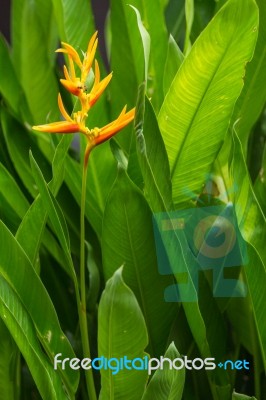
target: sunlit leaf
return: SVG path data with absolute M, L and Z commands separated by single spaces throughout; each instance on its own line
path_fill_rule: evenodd
M 196 192 L 200 189 L 206 175 L 210 170 L 214 160 L 223 142 L 233 110 L 234 104 L 242 89 L 244 69 L 246 64 L 252 57 L 257 35 L 258 21 L 258 10 L 253 0 L 248 0 L 244 7 L 239 7 L 238 0 L 230 0 L 213 19 L 195 43 L 190 53 L 182 64 L 166 97 L 159 114 L 159 124 L 165 143 L 169 159 L 172 179 L 173 199 L 175 204 L 181 203 L 187 200 L 189 191 Z M 234 57 L 235 63 L 231 62 Z

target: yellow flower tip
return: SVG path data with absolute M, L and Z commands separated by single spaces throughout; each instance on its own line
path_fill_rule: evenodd
M 75 62 L 81 69 L 82 67 L 82 63 L 80 59 L 79 55 L 75 49 L 70 45 L 68 43 L 62 42 L 63 49 L 59 49 L 58 48 L 59 52 L 67 53 Z
M 97 84 L 96 81 L 91 91 L 89 98 L 89 103 L 90 107 L 94 105 L 106 88 L 112 78 L 112 73 L 111 73 L 106 77 L 103 80 Z
M 78 124 L 73 122 L 65 121 L 60 121 L 52 123 L 44 125 L 34 126 L 33 125 L 33 129 L 41 132 L 50 133 L 72 133 L 79 132 L 80 128 Z
M 58 103 L 59 109 L 62 115 L 65 119 L 66 120 L 70 122 L 74 122 L 73 121 L 67 112 L 64 106 L 61 95 L 59 92 L 58 97 Z
M 96 32 L 94 33 L 89 41 L 89 43 L 87 49 L 87 54 L 91 54 L 89 53 L 91 52 L 96 40 L 98 33 L 98 31 L 94 31 Z
M 125 106 L 122 111 L 118 118 L 114 121 L 108 124 L 99 131 L 97 127 L 96 129 L 98 130 L 93 130 L 94 136 L 95 136 L 93 142 L 96 146 L 108 140 L 109 139 L 121 130 L 133 120 L 135 115 L 135 108 L 131 109 L 129 112 L 125 113 L 123 112 L 126 110 L 126 106 Z
M 38 131 L 42 131 L 42 125 L 38 126 L 32 126 L 32 129 Z
M 64 79 L 60 79 L 60 81 L 65 88 L 67 90 L 71 93 L 76 96 L 79 96 L 82 90 L 82 85 L 78 83 L 74 83 L 71 81 Z

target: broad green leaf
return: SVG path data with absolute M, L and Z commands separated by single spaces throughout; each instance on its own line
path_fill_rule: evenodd
M 143 83 L 139 89 L 138 101 L 137 104 L 135 122 L 136 146 L 138 159 L 144 182 L 144 192 L 152 210 L 157 212 L 171 209 L 172 201 L 170 175 L 169 165 L 167 156 L 154 111 L 149 101 L 145 96 L 145 86 Z
M 24 218 L 23 217 L 27 211 L 29 204 L 27 200 L 19 187 L 14 179 L 10 174 L 6 168 L 0 163 L 0 192 L 2 196 L 4 196 L 7 201 L 12 207 L 13 209 L 20 218 Z
M 61 352 L 65 357 L 74 358 L 74 353 L 66 337 L 61 330 L 55 310 L 51 300 L 47 292 L 40 279 L 34 270 L 29 260 L 21 247 L 16 240 L 0 220 L 0 273 L 3 277 L 16 293 L 33 321 L 39 339 L 50 359 L 53 360 L 54 355 Z M 77 388 L 79 378 L 79 374 L 68 367 L 64 370 L 59 370 L 62 376 L 66 385 L 71 392 L 75 392 Z
M 90 155 L 88 166 L 87 188 L 85 213 L 86 217 L 90 223 L 99 238 L 101 237 L 102 227 L 102 217 L 104 210 L 106 199 L 109 192 L 115 179 L 116 173 L 116 167 L 114 159 L 108 145 L 110 144 L 106 143 L 95 148 Z M 76 201 L 78 205 L 81 197 L 81 180 L 82 174 L 81 165 L 69 157 L 67 157 L 65 165 L 65 181 Z
M 27 364 L 43 400 L 66 400 L 73 397 L 67 396 L 63 383 L 60 378 L 58 371 L 55 371 L 52 364 L 42 350 L 36 334 L 35 328 L 29 315 L 16 294 L 0 274 L 0 315 L 8 329 L 10 333 L 13 337 Z M 14 397 L 10 394 L 16 390 L 16 383 L 12 381 L 12 390 L 8 396 L 2 397 L 9 400 L 18 399 Z M 7 346 L 6 349 L 12 351 L 9 355 L 10 358 L 14 357 L 14 349 Z M 4 387 L 1 391 L 1 397 L 6 392 Z M 7 378 L 5 382 L 7 385 L 9 377 Z M 5 354 L 1 352 L 1 358 Z M 4 338 L 1 335 L 1 342 Z
M 236 299 L 230 299 L 226 312 L 229 318 L 231 324 L 241 344 L 247 349 L 249 353 L 253 355 L 254 359 L 254 365 L 256 365 L 256 369 L 259 370 L 261 361 L 257 356 L 260 353 L 258 336 L 253 313 L 250 297 L 248 295 L 247 297 Z M 238 311 L 241 310 L 241 312 Z
M 170 369 L 169 365 L 167 360 L 162 370 L 158 369 L 152 377 L 149 383 L 147 388 L 144 393 L 142 400 L 181 400 L 185 381 L 185 370 L 184 368 L 180 370 Z M 175 347 L 174 343 L 171 343 L 163 357 L 168 359 L 173 360 L 180 357 L 180 355 Z
M 184 55 L 175 41 L 172 35 L 169 36 L 168 49 L 167 56 L 165 65 L 163 82 L 164 96 L 167 93 L 174 78 L 182 63 L 184 59 Z
M 237 393 L 234 391 L 232 395 L 232 400 L 256 400 L 256 399 L 253 395 L 252 397 L 242 394 Z
M 47 218 L 47 210 L 39 196 L 37 196 L 29 209 L 23 219 L 16 234 L 16 238 L 26 253 L 33 265 L 35 267 Z M 53 169 L 53 177 L 49 185 L 53 194 L 56 195 L 63 180 L 63 171 L 64 163 L 71 139 L 72 138 L 66 135 L 62 138 L 60 143 L 57 145 L 52 165 Z M 49 250 L 66 271 L 66 272 L 71 274 L 66 266 L 68 265 L 66 257 L 58 247 L 57 242 L 47 229 L 44 234 L 44 243 Z M 29 235 L 31 235 L 32 240 L 28 240 Z
M 39 189 L 42 200 L 46 207 L 53 227 L 57 235 L 59 241 L 66 256 L 68 263 L 68 267 L 72 274 L 72 277 L 75 281 L 76 277 L 75 272 L 71 256 L 70 247 L 69 234 L 64 215 L 59 205 L 54 197 L 50 191 L 39 167 L 31 152 L 30 154 L 30 159 L 34 178 Z
M 247 149 L 248 137 L 253 126 L 264 108 L 266 100 L 266 89 L 265 85 L 266 77 L 266 48 L 265 44 L 266 40 L 266 2 L 263 0 L 255 0 L 259 8 L 259 27 L 258 38 L 253 58 L 251 62 L 247 66 L 243 90 L 236 104 L 231 122 L 232 127 L 236 121 L 238 121 L 235 128 L 242 143 L 245 154 Z
M 1 112 L 1 119 L 5 141 L 11 159 L 18 175 L 29 193 L 34 197 L 37 195 L 38 191 L 33 178 L 29 161 L 29 149 L 31 148 L 39 163 L 40 163 L 45 174 L 45 177 L 49 179 L 51 175 L 50 166 L 40 151 L 34 139 L 34 135 L 30 135 L 24 127 L 14 119 L 11 116 L 6 110 L 2 109 Z
M 144 75 L 143 77 L 146 82 L 148 78 L 149 54 L 150 56 L 150 39 L 149 35 L 142 22 L 140 13 L 139 13 L 138 9 L 132 6 L 131 7 L 134 11 L 136 15 L 139 32 L 141 36 L 143 49 L 144 63 Z
M 246 241 L 252 244 L 256 249 L 265 266 L 266 264 L 265 241 L 266 237 L 265 226 L 266 222 L 265 218 L 255 196 L 253 188 L 249 178 L 247 167 L 244 159 L 243 150 L 238 136 L 234 134 L 232 146 L 233 152 L 233 158 L 230 166 L 231 174 L 233 181 L 237 186 L 238 190 L 233 194 L 233 198 L 236 204 L 236 210 L 240 229 L 243 236 Z
M 185 7 L 186 27 L 186 32 L 184 46 L 184 54 L 188 54 L 191 48 L 191 43 L 190 38 L 192 26 L 194 18 L 194 0 L 185 0 Z
M 150 58 L 149 73 L 147 85 L 147 94 L 151 99 L 154 108 L 157 113 L 160 108 L 164 98 L 163 88 L 164 68 L 165 61 L 167 56 L 168 38 L 164 15 L 164 7 L 161 0 L 142 0 L 143 12 L 143 17 L 145 25 L 149 33 L 151 42 L 150 51 Z
M 254 189 L 257 199 L 264 214 L 265 216 L 266 214 L 266 150 L 264 150 L 264 154 L 261 169 L 254 185 Z
M 89 292 L 87 302 L 88 307 L 88 311 L 95 311 L 96 306 L 99 295 L 100 285 L 100 275 L 99 270 L 96 264 L 93 253 L 93 250 L 89 243 L 86 242 L 87 259 L 86 261 L 87 267 L 89 274 Z
M 134 107 L 137 97 L 138 85 L 143 82 L 145 73 L 145 68 L 144 49 L 141 35 L 135 13 L 128 4 L 127 0 L 111 0 L 110 4 L 111 34 L 111 68 L 114 72 L 112 80 L 110 84 L 111 103 L 110 101 L 112 119 L 116 118 L 127 103 L 128 109 Z M 131 142 L 132 137 L 131 133 L 132 127 L 130 126 L 122 130 L 124 131 L 116 136 L 117 139 L 123 148 L 129 153 L 133 147 Z M 130 3 L 137 8 L 136 1 Z
M 78 48 L 86 52 L 89 40 L 95 30 L 93 16 L 90 2 L 82 0 L 75 0 L 75 3 L 71 0 L 52 0 L 53 6 L 54 6 L 55 18 L 57 22 L 60 37 L 61 41 L 67 42 L 68 43 L 75 48 Z
M 266 272 L 265 267 L 266 263 L 265 244 L 266 234 L 265 225 L 266 227 L 265 218 L 258 204 L 250 182 L 240 142 L 235 133 L 233 147 L 233 158 L 230 167 L 233 180 L 239 188 L 234 195 L 234 201 L 236 205 L 236 209 L 239 227 L 244 238 L 250 245 L 248 248 L 248 255 L 249 259 L 248 264 L 244 266 L 244 272 L 247 278 L 247 284 L 252 304 L 257 331 L 264 363 L 266 359 L 265 352 L 266 332 L 265 313 L 264 306 L 266 299 L 265 287 L 266 285 Z
M 30 111 L 29 111 L 26 99 L 19 82 L 10 58 L 10 50 L 4 38 L 0 35 L 0 61 L 1 59 L 0 68 L 0 92 L 3 97 L 12 110 L 16 115 L 21 117 L 26 120 L 31 121 Z
M 141 359 L 145 356 L 148 357 L 144 351 L 148 343 L 148 338 L 144 319 L 137 301 L 133 293 L 124 282 L 122 276 L 122 268 L 119 268 L 107 282 L 100 301 L 98 317 L 99 324 L 98 333 L 98 351 L 99 357 L 105 357 L 109 359 L 114 357 L 120 359 L 126 355 L 129 360 L 136 358 Z M 101 369 L 101 385 L 100 400 L 139 400 L 143 393 L 148 376 L 147 371 L 122 369 L 116 374 L 110 369 Z
M 20 43 L 22 48 L 20 59 L 21 59 L 20 80 L 22 86 L 24 90 L 35 125 L 44 123 L 48 118 L 52 120 L 57 120 L 59 115 L 57 101 L 58 85 L 51 60 L 51 56 L 47 51 L 51 52 L 50 42 L 48 46 L 48 35 L 40 21 L 41 17 L 40 10 L 37 10 L 37 2 L 34 0 L 25 3 L 22 14 L 20 17 L 23 21 L 21 25 L 21 32 Z
M 187 192 L 197 192 L 200 188 L 206 175 L 210 170 L 224 139 L 236 100 L 240 93 L 243 86 L 243 76 L 246 63 L 251 59 L 257 35 L 258 23 L 258 10 L 253 0 L 247 0 L 244 7 L 239 7 L 238 0 L 230 0 L 218 13 L 203 32 L 193 46 L 190 53 L 181 66 L 167 94 L 159 114 L 159 125 L 166 147 L 169 159 L 172 179 L 173 195 L 174 204 L 184 203 L 187 199 Z
M 180 38 L 184 36 L 185 26 L 185 0 L 181 0 L 177 2 L 176 0 L 169 0 L 168 4 L 165 10 L 165 15 L 166 23 L 168 30 L 171 34 L 178 44 L 180 44 Z
M 216 9 L 217 3 L 221 4 L 221 1 L 211 0 L 197 0 L 195 1 L 194 2 L 194 18 L 190 36 L 192 43 L 194 42 L 210 21 L 216 13 Z
M 17 346 L 1 318 L 3 318 L 3 315 L 1 311 L 2 305 L 2 300 L 0 295 L 0 335 L 1 339 L 0 346 L 0 355 L 1 353 L 0 362 L 0 391 L 2 399 L 15 400 L 19 400 L 19 390 L 20 380 L 18 374 L 18 369 L 20 365 L 19 360 L 19 354 Z M 0 276 L 0 293 L 2 290 L 2 286 L 1 288 L 2 280 Z
M 149 336 L 149 348 L 152 355 L 156 354 L 159 355 L 164 351 L 171 324 L 177 309 L 177 304 L 173 303 L 166 303 L 163 296 L 165 288 L 170 285 L 173 281 L 172 277 L 163 276 L 159 274 L 157 263 L 155 246 L 153 238 L 153 234 L 152 215 L 148 205 L 145 200 L 141 191 L 132 183 L 123 169 L 119 169 L 117 179 L 109 195 L 106 205 L 103 218 L 102 251 L 104 275 L 106 280 L 111 277 L 119 265 L 125 265 L 123 274 L 126 283 L 134 292 L 142 310 L 146 323 Z

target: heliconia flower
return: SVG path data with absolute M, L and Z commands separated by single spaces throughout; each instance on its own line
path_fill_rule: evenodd
M 58 105 L 62 115 L 65 119 L 65 121 L 60 121 L 47 124 L 43 125 L 33 126 L 32 128 L 39 131 L 49 133 L 72 133 L 79 132 L 85 134 L 89 134 L 89 129 L 85 125 L 84 120 L 85 114 L 83 115 L 82 111 L 77 111 L 79 112 L 74 113 L 73 118 L 71 118 L 65 109 L 62 100 L 60 93 L 58 96 Z
M 32 126 L 33 129 L 41 132 L 52 133 L 74 133 L 78 132 L 82 133 L 86 136 L 91 147 L 93 147 L 108 140 L 122 129 L 134 119 L 135 113 L 135 108 L 131 109 L 130 111 L 126 112 L 126 105 L 120 114 L 117 119 L 101 128 L 96 127 L 92 129 L 87 128 L 84 123 L 84 116 L 82 111 L 75 112 L 72 119 L 65 109 L 62 100 L 60 93 L 58 96 L 58 105 L 63 117 L 65 118 L 65 121 L 60 121 L 38 126 Z
M 66 79 L 60 79 L 61 83 L 65 86 L 65 88 L 73 94 L 79 96 L 81 92 L 86 90 L 86 80 L 92 66 L 96 51 L 98 43 L 97 34 L 97 30 L 90 40 L 88 46 L 87 51 L 84 55 L 84 59 L 82 63 L 76 50 L 70 45 L 66 43 L 62 42 L 63 47 L 55 51 L 65 53 L 68 55 L 70 68 L 70 74 L 64 65 L 64 74 Z M 77 64 L 81 71 L 81 78 L 77 78 L 74 65 L 74 61 Z
M 112 77 L 112 72 L 100 81 L 100 70 L 97 60 L 95 60 L 94 75 L 94 82 L 92 87 L 89 92 L 86 86 L 86 80 L 92 66 L 95 55 L 98 42 L 96 31 L 89 42 L 87 51 L 82 62 L 76 50 L 68 44 L 63 42 L 62 47 L 56 52 L 62 52 L 68 54 L 69 64 L 69 70 L 64 65 L 64 73 L 65 79 L 61 79 L 61 83 L 69 92 L 78 97 L 81 105 L 81 109 L 70 116 L 65 108 L 60 93 L 58 96 L 58 105 L 62 115 L 65 120 L 51 123 L 43 125 L 33 126 L 33 130 L 49 133 L 74 133 L 79 132 L 85 135 L 87 139 L 84 162 L 87 163 L 88 157 L 90 152 L 93 147 L 109 139 L 133 120 L 135 113 L 135 109 L 126 112 L 126 105 L 123 109 L 117 119 L 101 128 L 89 129 L 85 124 L 90 108 L 94 105 L 106 88 Z M 76 76 L 75 64 L 81 69 L 81 77 Z
M 97 145 L 102 143 L 109 139 L 117 133 L 127 125 L 134 119 L 135 113 L 135 108 L 132 109 L 126 113 L 126 105 L 117 119 L 101 128 L 95 128 L 89 131 L 92 135 L 91 143 L 94 145 Z

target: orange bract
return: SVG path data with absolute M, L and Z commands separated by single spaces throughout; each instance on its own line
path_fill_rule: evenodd
M 87 137 L 88 141 L 86 152 L 87 153 L 95 146 L 109 139 L 133 120 L 135 113 L 135 108 L 127 112 L 125 106 L 118 118 L 112 122 L 101 128 L 96 127 L 89 129 L 85 124 L 90 108 L 95 104 L 106 88 L 112 78 L 112 72 L 100 81 L 100 70 L 97 60 L 95 60 L 94 73 L 94 83 L 89 93 L 86 84 L 87 77 L 91 70 L 97 47 L 98 42 L 97 35 L 96 31 L 89 42 L 87 50 L 82 61 L 76 50 L 69 44 L 62 42 L 62 48 L 55 51 L 67 54 L 69 62 L 69 70 L 64 65 L 64 73 L 65 79 L 60 80 L 63 85 L 68 91 L 80 100 L 81 109 L 70 116 L 65 108 L 60 93 L 58 96 L 58 106 L 65 121 L 59 121 L 44 125 L 33 126 L 33 129 L 43 132 L 52 133 L 72 133 L 79 132 L 83 134 Z M 76 76 L 75 63 L 80 70 L 80 76 Z

